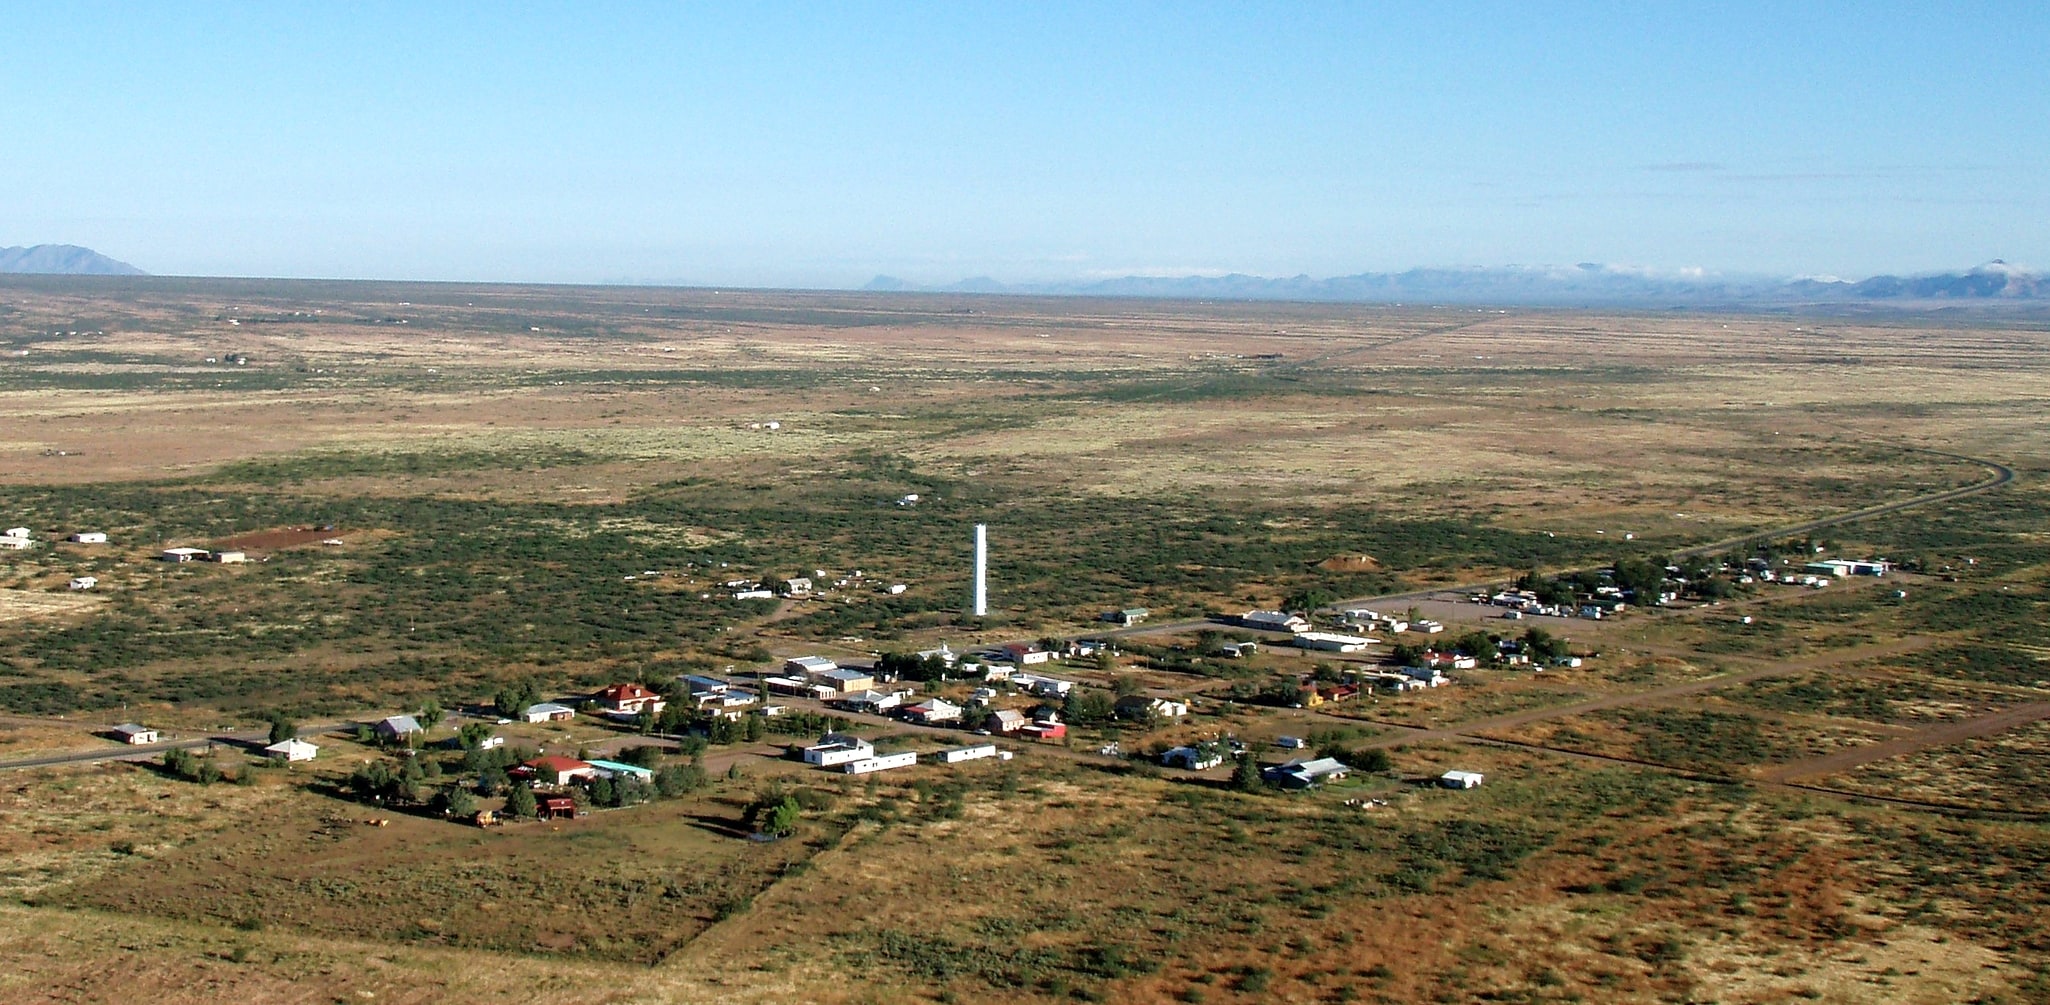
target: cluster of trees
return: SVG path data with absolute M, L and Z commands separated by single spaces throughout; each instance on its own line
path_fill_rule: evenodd
M 165 752 L 162 763 L 166 771 L 180 778 L 202 784 L 210 784 L 225 779 L 225 774 L 210 757 L 199 757 L 184 749 L 173 749 Z
M 898 679 L 919 682 L 944 680 L 954 676 L 958 664 L 952 665 L 938 655 L 921 657 L 914 653 L 900 652 L 890 652 L 878 657 L 877 671 L 886 675 L 894 674 Z

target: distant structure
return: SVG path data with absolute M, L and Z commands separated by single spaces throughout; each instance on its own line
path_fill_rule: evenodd
M 974 579 L 973 616 L 984 617 L 987 613 L 986 573 L 987 559 L 986 524 L 976 524 L 975 529 Z

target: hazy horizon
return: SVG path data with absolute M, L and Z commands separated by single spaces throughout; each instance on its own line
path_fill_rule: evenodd
M 156 274 L 854 288 L 882 274 L 929 286 L 985 275 L 1010 285 L 1174 275 L 1338 276 L 1426 267 L 1610 265 L 1743 276 L 1916 274 L 1968 268 L 1993 259 L 2049 265 L 2050 69 L 2038 52 L 2050 12 L 2022 4 L 1948 17 L 1902 8 L 1781 9 L 1760 4 L 1708 12 L 1495 6 L 1426 10 L 1337 7 L 899 7 L 429 11 L 393 5 L 342 10 L 193 7 L 17 10 L 0 46 L 1 120 L 13 156 L 0 165 L 0 245 L 81 244 Z

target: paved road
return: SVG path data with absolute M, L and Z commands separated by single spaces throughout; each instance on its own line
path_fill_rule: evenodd
M 242 732 L 226 732 L 143 745 L 121 745 L 102 748 L 49 754 L 0 762 L 0 770 L 17 769 L 128 760 L 149 760 L 173 749 L 196 749 L 214 745 L 260 745 L 268 743 L 269 733 L 267 728 Z M 301 737 L 312 737 L 355 725 L 353 720 L 310 724 L 300 727 Z M 90 729 L 99 727 L 53 719 L 36 720 L 44 724 L 61 723 Z

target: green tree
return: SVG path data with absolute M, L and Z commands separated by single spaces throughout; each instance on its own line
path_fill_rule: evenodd
M 438 796 L 441 812 L 446 816 L 453 819 L 461 819 L 473 816 L 477 811 L 476 799 L 466 790 L 460 787 L 456 787 L 442 791 Z
M 658 770 L 655 777 L 656 790 L 661 795 L 668 798 L 675 798 L 703 788 L 708 782 L 703 768 L 692 763 L 691 765 L 671 765 Z
M 1259 791 L 1265 787 L 1257 761 L 1248 753 L 1237 757 L 1232 780 L 1232 784 L 1235 789 L 1248 792 Z
M 458 741 L 465 750 L 474 751 L 480 750 L 482 743 L 492 735 L 493 729 L 490 724 L 478 722 L 464 723 L 458 730 Z
M 512 787 L 507 796 L 505 804 L 505 814 L 515 818 L 531 818 L 538 813 L 538 805 L 534 794 L 528 786 L 516 784 Z
M 1135 674 L 1123 674 L 1116 677 L 1113 681 L 1113 692 L 1116 697 L 1121 698 L 1140 694 L 1143 689 L 1142 683 Z
M 1336 596 L 1329 591 L 1321 588 L 1306 588 L 1292 593 L 1282 600 L 1282 610 L 1294 612 L 1307 612 L 1326 607 L 1336 602 Z
M 431 699 L 424 703 L 419 712 L 419 722 L 425 731 L 437 728 L 442 721 L 445 711 L 437 701 Z
M 273 712 L 270 717 L 269 724 L 269 743 L 274 744 L 281 743 L 297 737 L 298 733 L 296 725 L 286 716 L 281 712 Z
M 1074 688 L 1064 701 L 1062 710 L 1064 717 L 1070 722 L 1088 724 L 1107 722 L 1112 718 L 1115 706 L 1114 699 L 1107 693 L 1096 689 Z
M 794 831 L 801 813 L 801 807 L 794 796 L 786 796 L 783 800 L 772 807 L 769 811 L 764 822 L 763 832 L 774 835 L 786 835 Z

